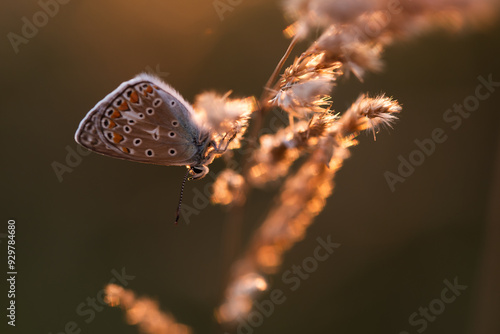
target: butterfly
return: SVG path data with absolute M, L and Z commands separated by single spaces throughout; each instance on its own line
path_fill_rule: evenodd
M 81 122 L 75 135 L 76 142 L 88 149 L 107 156 L 138 162 L 169 166 L 187 166 L 188 170 L 182 188 L 186 179 L 202 179 L 209 171 L 207 165 L 211 163 L 216 155 L 223 154 L 232 138 L 218 142 L 214 141 L 212 131 L 195 121 L 195 112 L 191 105 L 173 88 L 158 78 L 148 74 L 140 74 L 134 78 L 123 83 L 92 108 Z M 177 214 L 177 223 L 180 207 L 180 203 Z

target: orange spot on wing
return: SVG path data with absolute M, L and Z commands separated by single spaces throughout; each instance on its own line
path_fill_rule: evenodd
M 139 99 L 138 95 L 136 91 L 133 91 L 130 96 L 130 102 L 135 103 L 136 103 L 140 100 Z
M 121 105 L 118 108 L 119 110 L 124 111 L 129 109 L 129 106 L 128 105 L 124 100 Z
M 124 147 L 122 147 L 122 151 L 126 153 L 130 153 L 130 150 L 128 148 Z
M 114 111 L 110 117 L 110 118 L 114 119 L 115 118 L 121 117 L 121 113 L 116 110 L 114 110 Z
M 116 133 L 113 133 L 113 141 L 114 143 L 118 143 L 122 141 L 123 140 L 123 136 L 120 135 Z
M 110 121 L 108 127 L 109 128 L 111 129 L 112 128 L 116 127 L 116 123 L 112 121 Z
M 153 93 L 153 87 L 152 89 L 151 85 L 147 85 L 147 86 L 144 90 L 143 95 L 146 96 L 147 96 Z

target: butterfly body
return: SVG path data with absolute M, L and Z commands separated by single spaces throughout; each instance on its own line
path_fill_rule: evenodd
M 185 101 L 179 93 L 156 77 L 145 74 L 141 74 L 131 80 L 123 83 L 94 107 L 81 122 L 74 139 L 83 146 L 98 153 L 126 160 L 163 165 L 190 166 L 192 178 L 202 178 L 208 171 L 206 165 L 212 162 L 214 155 L 222 152 L 212 140 L 210 130 L 199 124 L 195 120 L 195 113 L 190 104 Z

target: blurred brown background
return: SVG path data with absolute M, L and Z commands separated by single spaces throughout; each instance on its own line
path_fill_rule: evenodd
M 176 227 L 172 222 L 184 168 L 154 166 L 122 161 L 93 154 L 83 157 L 81 162 L 59 182 L 51 164 L 55 161 L 66 165 L 67 146 L 76 150 L 73 134 L 87 111 L 122 82 L 147 69 L 153 69 L 191 101 L 196 94 L 209 88 L 224 92 L 231 89 L 239 96 L 258 95 L 288 43 L 281 32 L 287 26 L 278 1 L 243 1 L 220 19 L 211 1 L 117 1 L 72 1 L 59 7 L 58 12 L 16 53 L 6 35 L 10 32 L 21 34 L 23 16 L 31 20 L 42 9 L 37 1 L 3 1 L 0 22 L 3 39 L 0 50 L 2 125 L 2 223 L 0 232 L 5 234 L 8 218 L 17 220 L 17 333 L 61 333 L 68 322 L 75 321 L 83 333 L 137 333 L 137 328 L 126 325 L 121 310 L 104 307 L 88 324 L 89 314 L 82 316 L 75 310 L 97 294 L 113 276 L 112 269 L 136 276 L 126 287 L 159 300 L 162 309 L 173 313 L 178 320 L 193 327 L 196 333 L 220 333 L 212 314 L 222 295 L 224 210 L 211 206 Z M 483 296 L 494 294 L 484 279 L 493 278 L 491 265 L 485 275 L 484 264 L 499 259 L 493 249 L 486 257 L 486 240 L 500 240 L 490 225 L 499 224 L 499 199 L 493 200 L 495 172 L 499 173 L 499 113 L 500 91 L 495 92 L 455 131 L 442 119 L 445 111 L 474 93 L 480 75 L 500 81 L 500 23 L 481 31 L 467 30 L 459 34 L 437 32 L 394 45 L 385 52 L 386 68 L 383 73 L 369 75 L 365 83 L 343 78 L 333 96 L 335 109 L 342 112 L 361 92 L 385 93 L 398 99 L 405 109 L 393 130 L 380 132 L 375 143 L 370 135 L 361 135 L 360 143 L 337 176 L 335 192 L 305 238 L 286 255 L 283 271 L 311 256 L 318 237 L 330 237 L 342 246 L 292 293 L 281 279 L 281 273 L 271 278 L 272 288 L 282 288 L 288 298 L 254 333 L 416 333 L 420 326 L 410 326 L 408 317 L 440 296 L 445 278 L 469 287 L 426 328 L 425 333 L 478 333 L 478 319 L 487 312 Z M 437 126 L 444 129 L 448 138 L 406 181 L 391 192 L 384 178 L 384 171 L 397 171 L 399 154 L 407 157 L 416 147 L 413 140 L 428 138 Z M 249 204 L 243 236 L 245 242 L 263 219 L 276 191 L 256 191 Z M 201 190 L 210 179 L 187 183 L 185 202 L 190 205 L 196 188 Z M 224 167 L 219 160 L 210 166 L 216 172 Z M 0 309 L 5 310 L 7 298 L 1 292 Z M 5 259 L 5 242 L 2 238 L 2 263 Z M 495 333 L 489 324 L 483 333 Z

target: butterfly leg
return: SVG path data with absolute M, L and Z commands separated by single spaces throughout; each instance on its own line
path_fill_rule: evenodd
M 226 139 L 227 135 L 227 132 L 224 136 L 221 141 L 224 145 L 223 149 L 221 146 L 223 145 L 216 145 L 218 144 L 214 141 L 212 141 L 211 145 L 213 145 L 215 154 L 223 154 L 227 149 L 229 145 L 236 136 L 237 134 L 235 131 L 229 139 Z
M 232 140 L 236 137 L 237 133 L 233 133 L 229 139 L 225 139 L 227 138 L 227 132 L 219 143 L 214 140 L 210 141 L 208 146 L 212 149 L 207 151 L 208 152 L 200 165 L 192 166 L 190 172 L 191 176 L 190 179 L 194 180 L 195 179 L 199 179 L 205 176 L 209 171 L 208 167 L 205 165 L 209 165 L 214 159 L 216 155 L 222 155 L 227 149 Z

